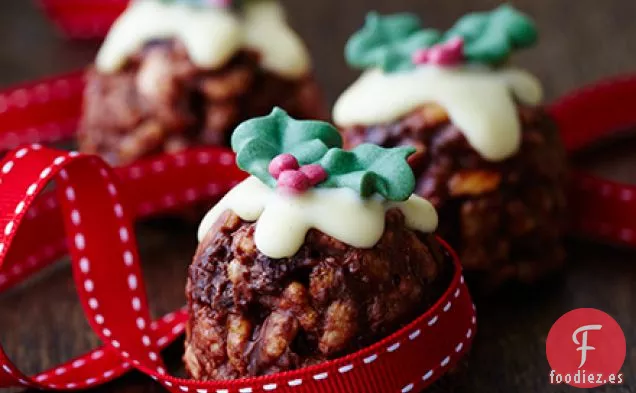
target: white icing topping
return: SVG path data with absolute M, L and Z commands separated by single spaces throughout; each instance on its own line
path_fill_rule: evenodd
M 399 208 L 405 216 L 405 223 L 411 229 L 426 233 L 433 232 L 437 226 L 438 218 L 434 207 L 427 201 L 415 195 L 403 202 L 387 202 L 379 198 L 362 199 L 353 190 L 346 188 L 320 188 L 312 189 L 298 196 L 284 195 L 268 187 L 253 175 L 234 188 L 214 207 L 205 216 L 199 228 L 198 238 L 201 242 L 214 224 L 224 212 L 230 210 L 246 221 L 257 221 L 254 237 L 256 247 L 264 254 L 272 258 L 281 258 L 293 256 L 301 247 L 309 230 L 314 228 L 345 243 L 358 248 L 371 248 L 378 242 L 384 232 L 386 211 L 393 208 Z
M 493 161 L 506 159 L 518 151 L 521 141 L 521 129 L 514 98 L 525 104 L 537 105 L 542 101 L 542 87 L 537 79 L 525 71 L 514 69 L 495 70 L 482 67 L 469 66 L 454 68 L 443 68 L 425 65 L 411 71 L 386 74 L 379 70 L 368 70 L 337 100 L 333 113 L 335 123 L 342 127 L 357 125 L 369 126 L 391 122 L 396 120 L 428 102 L 434 102 L 444 107 L 453 123 L 462 130 L 471 146 L 486 159 Z
M 281 76 L 289 78 L 298 78 L 306 74 L 310 67 L 309 55 L 302 41 L 286 23 L 283 9 L 277 1 L 273 0 L 247 2 L 244 8 L 244 18 L 239 17 L 231 11 L 221 7 L 211 7 L 199 8 L 181 3 L 163 3 L 152 0 L 138 0 L 133 2 L 112 27 L 96 59 L 96 67 L 103 72 L 114 72 L 121 68 L 130 56 L 143 47 L 148 41 L 156 39 L 177 38 L 184 44 L 192 61 L 198 66 L 205 69 L 216 69 L 226 64 L 238 50 L 244 47 L 254 49 L 260 53 L 262 67 Z
M 284 76 L 295 78 L 305 76 L 310 68 L 309 54 L 300 37 L 286 24 L 284 11 L 279 3 L 272 1 L 254 1 L 245 3 L 245 18 L 244 45 L 256 51 L 261 54 L 261 64 L 263 68 Z
M 129 56 L 143 47 L 144 44 L 153 39 L 178 38 L 183 42 L 193 62 L 205 68 L 215 68 L 223 65 L 241 46 L 242 31 L 240 21 L 228 10 L 221 8 L 213 8 L 197 9 L 182 3 L 168 4 L 150 0 L 140 0 L 133 2 L 113 25 L 97 57 L 96 64 L 101 71 L 113 72 L 123 66 Z

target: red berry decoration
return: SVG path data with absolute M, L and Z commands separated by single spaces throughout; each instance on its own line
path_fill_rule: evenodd
M 413 55 L 413 62 L 416 64 L 433 64 L 441 66 L 452 66 L 460 64 L 464 59 L 464 54 L 463 50 L 464 44 L 463 38 L 459 37 L 456 37 L 444 43 L 432 46 L 432 47 L 418 51 Z
M 271 175 L 276 179 L 279 179 L 279 176 L 285 171 L 293 171 L 299 169 L 299 164 L 296 158 L 292 155 L 288 153 L 284 153 L 277 156 L 272 159 L 269 165 L 268 170 Z
M 304 192 L 309 189 L 310 185 L 310 180 L 306 174 L 298 170 L 285 170 L 281 172 L 278 178 L 277 186 L 283 191 L 292 194 L 300 194 Z
M 305 165 L 300 168 L 300 171 L 308 177 L 310 185 L 314 186 L 324 181 L 328 176 L 326 170 L 319 164 L 308 164 L 310 165 Z

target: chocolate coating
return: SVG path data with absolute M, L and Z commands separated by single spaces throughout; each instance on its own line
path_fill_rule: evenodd
M 395 122 L 368 127 L 358 126 L 342 129 L 346 147 L 350 148 L 364 142 L 370 142 L 385 146 L 413 145 L 418 151 L 408 159 L 418 179 L 417 193 L 432 202 L 438 211 L 440 219 L 439 233 L 459 252 L 463 265 L 478 287 L 489 291 L 506 282 L 519 281 L 530 284 L 563 266 L 565 255 L 562 242 L 566 219 L 566 158 L 556 127 L 546 112 L 541 108 L 518 106 L 518 113 L 522 130 L 522 144 L 517 154 L 501 162 L 487 162 L 470 145 L 459 128 L 451 122 L 445 110 L 437 104 L 427 104 Z
M 223 215 L 200 244 L 190 268 L 186 292 L 190 317 L 187 329 L 184 360 L 188 371 L 193 378 L 201 380 L 223 380 L 270 374 L 299 368 L 351 353 L 383 338 L 407 324 L 433 305 L 447 287 L 453 270 L 447 256 L 443 254 L 433 236 L 416 233 L 406 228 L 402 213 L 395 209 L 387 212 L 385 233 L 376 246 L 370 249 L 354 248 L 316 230 L 310 230 L 301 249 L 292 258 L 270 259 L 256 248 L 253 239 L 255 224 L 242 221 L 239 217 L 228 211 Z
M 203 70 L 193 64 L 182 44 L 174 40 L 149 43 L 128 61 L 124 68 L 114 74 L 106 74 L 92 68 L 88 73 L 84 101 L 84 112 L 79 131 L 79 147 L 83 152 L 100 154 L 113 165 L 125 165 L 141 157 L 163 152 L 175 152 L 194 145 L 228 145 L 231 131 L 243 120 L 268 114 L 274 106 L 280 106 L 297 118 L 326 118 L 319 89 L 310 75 L 297 80 L 287 80 L 260 68 L 258 54 L 241 50 L 228 64 L 217 70 Z

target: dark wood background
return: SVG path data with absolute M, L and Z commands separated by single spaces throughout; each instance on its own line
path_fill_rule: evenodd
M 536 287 L 510 291 L 493 298 L 479 299 L 479 332 L 466 369 L 458 372 L 442 390 L 461 392 L 572 392 L 575 388 L 548 385 L 549 368 L 545 355 L 545 340 L 552 323 L 565 312 L 581 307 L 594 307 L 608 312 L 621 324 L 627 339 L 627 359 L 622 371 L 625 375 L 625 384 L 594 389 L 599 392 L 636 392 L 636 252 L 578 239 L 568 239 L 569 265 L 562 276 Z M 533 70 L 544 82 L 548 98 L 553 99 L 571 89 L 607 76 L 636 71 L 636 0 L 519 0 L 511 2 L 536 18 L 543 39 L 536 48 L 518 56 L 515 63 Z M 98 341 L 88 328 L 76 298 L 68 265 L 62 264 L 20 287 L 0 296 L 0 341 L 20 367 L 31 372 L 45 369 L 97 345 Z M 410 10 L 418 13 L 429 26 L 446 28 L 465 11 L 488 9 L 499 4 L 494 0 L 318 0 L 312 1 L 286 0 L 291 20 L 312 50 L 317 75 L 330 103 L 355 78 L 356 73 L 346 68 L 341 50 L 349 35 L 361 25 L 365 12 L 372 9 L 387 12 Z M 60 38 L 31 2 L 26 0 L 1 0 L 0 5 L 0 87 L 80 67 L 91 61 L 97 46 L 93 43 L 72 43 Z M 160 314 L 182 305 L 185 271 L 195 247 L 195 228 L 182 225 L 164 225 L 160 227 L 144 225 L 139 231 L 145 276 L 154 313 Z M 587 155 L 583 161 L 593 170 L 623 181 L 636 181 L 636 141 L 628 139 Z M 162 390 L 159 386 L 139 375 L 131 375 L 95 391 L 149 392 Z M 178 369 L 181 344 L 177 344 L 164 355 Z

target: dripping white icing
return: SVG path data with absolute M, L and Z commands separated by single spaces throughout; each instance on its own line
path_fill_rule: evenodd
M 387 202 L 377 198 L 362 199 L 353 190 L 346 188 L 338 188 L 312 189 L 298 196 L 284 195 L 268 187 L 257 178 L 251 176 L 233 189 L 214 207 L 205 216 L 199 228 L 198 239 L 202 241 L 219 217 L 226 211 L 230 210 L 246 221 L 257 221 L 254 237 L 256 247 L 264 254 L 272 258 L 281 258 L 293 256 L 301 247 L 309 230 L 314 228 L 345 243 L 358 248 L 371 248 L 378 242 L 384 231 L 386 211 L 393 208 L 399 208 L 405 216 L 406 225 L 411 229 L 426 233 L 433 232 L 437 226 L 438 218 L 434 207 L 427 201 L 415 195 L 403 202 Z
M 379 70 L 368 70 L 337 100 L 333 113 L 335 123 L 342 127 L 357 125 L 373 125 L 391 122 L 397 120 L 425 103 L 434 102 L 444 107 L 453 123 L 463 131 L 469 143 L 486 159 L 493 161 L 506 159 L 517 152 L 521 142 L 521 130 L 514 98 L 525 104 L 537 105 L 542 99 L 542 89 L 538 79 L 526 72 L 515 69 L 494 70 L 489 68 L 470 66 L 454 68 L 443 68 L 432 66 L 420 66 L 412 71 L 387 74 Z
M 115 72 L 123 66 L 129 57 L 141 48 L 149 41 L 154 39 L 177 38 L 184 44 L 192 61 L 198 66 L 205 69 L 216 69 L 226 64 L 238 50 L 244 47 L 254 49 L 260 53 L 262 67 L 286 78 L 297 78 L 307 74 L 310 66 L 309 56 L 303 43 L 294 31 L 287 25 L 282 7 L 275 0 L 251 1 L 244 6 L 244 17 L 239 17 L 229 10 L 219 7 L 197 8 L 181 3 L 163 3 L 152 0 L 138 0 L 133 2 L 114 24 L 97 56 L 96 65 L 101 72 Z

